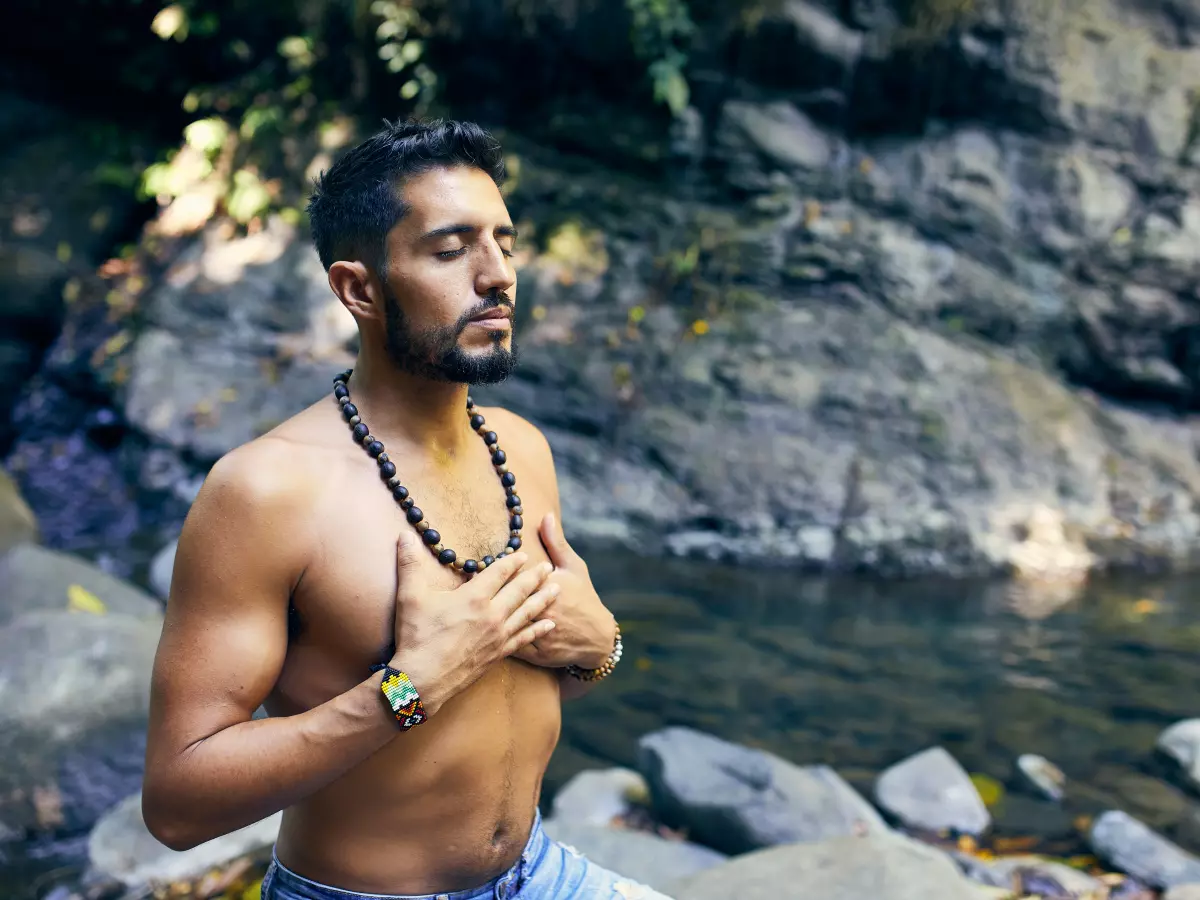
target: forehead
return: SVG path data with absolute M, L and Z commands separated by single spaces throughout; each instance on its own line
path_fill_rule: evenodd
M 472 167 L 434 168 L 408 180 L 402 190 L 402 196 L 410 210 L 397 227 L 397 231 L 412 236 L 421 235 L 435 228 L 452 224 L 466 224 L 487 229 L 497 226 L 511 224 L 509 214 L 498 186 L 484 171 Z

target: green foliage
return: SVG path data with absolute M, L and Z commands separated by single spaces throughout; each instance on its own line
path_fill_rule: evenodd
M 896 37 L 897 43 L 917 47 L 935 45 L 966 26 L 978 15 L 978 0 L 909 0 L 902 8 L 904 15 L 904 25 Z
M 626 6 L 632 18 L 631 41 L 635 54 L 647 63 L 656 102 L 665 103 L 676 116 L 688 105 L 689 90 L 684 71 L 688 59 L 687 48 L 696 31 L 685 0 L 626 0 Z

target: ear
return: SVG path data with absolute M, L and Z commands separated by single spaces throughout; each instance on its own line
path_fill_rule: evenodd
M 340 261 L 333 262 L 328 272 L 328 279 L 330 287 L 350 313 L 359 321 L 374 319 L 382 320 L 385 314 L 377 281 L 366 265 L 359 261 Z

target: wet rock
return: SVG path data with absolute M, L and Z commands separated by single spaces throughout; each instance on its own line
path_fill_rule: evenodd
M 21 496 L 14 482 L 4 470 L 0 468 L 0 555 L 18 543 L 37 541 L 39 535 L 37 521 L 32 511 Z
M 141 813 L 141 793 L 126 797 L 97 823 L 89 839 L 88 854 L 91 878 L 114 880 L 129 888 L 139 888 L 197 877 L 240 856 L 262 851 L 272 845 L 277 835 L 282 817 L 280 813 L 182 852 L 170 850 L 155 839 L 145 827 Z
M 1106 888 L 1102 882 L 1086 873 L 1067 865 L 1033 856 L 1017 856 L 998 859 L 989 865 L 992 880 L 988 883 L 1012 889 L 1020 896 L 1039 895 L 1046 897 L 1087 898 L 1102 896 Z
M 161 626 L 161 616 L 155 615 L 29 610 L 0 626 L 0 756 L 6 763 L 0 770 L 0 819 L 10 830 L 25 831 L 35 839 L 64 832 L 78 832 L 90 826 L 97 815 L 117 801 L 131 785 L 140 782 L 143 752 L 138 735 L 144 731 L 148 708 L 150 675 Z
M 981 889 L 964 878 L 944 854 L 898 835 L 876 834 L 864 838 L 840 837 L 813 843 L 788 845 L 750 853 L 671 886 L 666 892 L 677 900 L 776 900 L 781 897 L 808 896 L 834 900 L 978 900 Z
M 151 617 L 162 609 L 156 601 L 134 586 L 110 575 L 84 560 L 62 552 L 31 544 L 20 544 L 0 557 L 0 583 L 5 587 L 0 599 L 0 627 L 24 612 L 34 610 L 65 610 L 80 603 L 88 607 L 97 600 L 107 612 Z
M 1200 789 L 1200 719 L 1191 719 L 1178 722 L 1163 731 L 1156 743 L 1156 748 L 1173 759 L 1181 766 L 1184 773 L 1194 786 Z
M 1163 888 L 1192 883 L 1200 883 L 1200 859 L 1188 853 L 1122 811 L 1109 811 L 1097 818 L 1090 831 L 1089 838 L 1092 848 L 1102 859 L 1153 887 Z
M 712 868 L 726 861 L 726 855 L 687 841 L 668 840 L 650 833 L 591 825 L 581 822 L 559 820 L 552 818 L 543 822 L 547 834 L 597 864 L 661 891 L 675 881 Z
M 1062 799 L 1067 778 L 1058 767 L 1043 757 L 1033 754 L 1023 754 L 1016 760 L 1017 768 L 1028 786 L 1047 799 L 1058 801 Z
M 639 741 L 638 767 L 649 784 L 653 805 L 665 825 L 684 829 L 691 838 L 728 854 L 739 853 L 780 843 L 814 841 L 839 835 L 884 831 L 886 827 L 874 809 L 827 766 L 799 767 L 765 751 L 741 747 L 692 729 L 672 727 L 646 735 Z
M 573 777 L 554 795 L 551 816 L 560 821 L 605 827 L 627 813 L 636 804 L 649 802 L 649 789 L 641 775 L 632 770 L 621 768 L 582 771 Z
M 967 773 L 949 753 L 940 747 L 934 747 L 901 761 L 881 773 L 875 784 L 875 797 L 878 804 L 906 825 L 916 828 L 937 831 L 945 829 L 976 835 L 983 833 L 991 825 L 991 817 Z

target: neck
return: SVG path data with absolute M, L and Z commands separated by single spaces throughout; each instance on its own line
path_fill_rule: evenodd
M 473 439 L 479 441 L 470 427 L 466 409 L 467 385 L 433 381 L 398 369 L 385 354 L 359 353 L 348 386 L 353 401 L 373 433 L 391 450 L 405 444 L 431 455 L 452 458 Z

